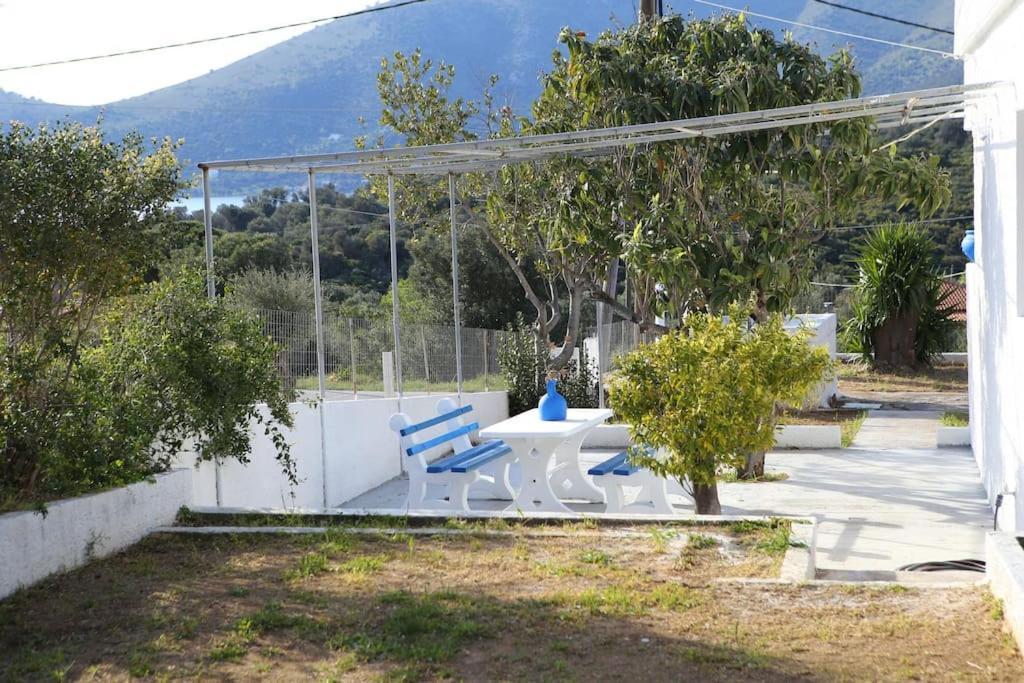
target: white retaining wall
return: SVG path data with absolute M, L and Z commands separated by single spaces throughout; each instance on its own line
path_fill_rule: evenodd
M 397 435 L 386 426 L 390 416 L 399 411 L 399 400 L 395 398 L 325 401 L 326 495 L 328 508 L 337 506 L 400 475 L 404 466 Z M 319 408 L 305 403 L 294 403 L 289 405 L 295 418 L 295 428 L 287 433 L 298 470 L 299 484 L 293 488 L 286 481 L 274 456 L 276 452 L 270 439 L 257 427 L 252 434 L 251 462 L 245 466 L 233 461 L 224 463 L 220 468 L 221 505 L 226 507 L 319 509 L 323 507 L 324 485 Z M 463 393 L 463 403 L 473 405 L 472 419 L 482 428 L 508 418 L 508 404 L 506 391 Z M 210 506 L 216 505 L 216 468 L 210 462 L 202 462 L 193 479 L 193 497 L 195 505 Z M 445 396 L 455 398 L 454 393 L 401 398 L 401 408 L 415 423 L 436 415 L 436 403 Z M 439 456 L 445 447 L 438 447 L 429 457 Z M 181 461 L 192 466 L 195 457 L 187 457 Z
M 835 361 L 837 353 L 837 319 L 835 314 L 798 314 L 786 320 L 785 325 L 787 329 L 794 332 L 802 327 L 806 328 L 812 334 L 807 341 L 811 347 L 822 347 L 827 350 L 831 359 Z M 806 408 L 823 407 L 830 407 L 832 400 L 838 393 L 837 379 L 834 377 L 819 384 L 817 388 L 810 392 L 804 404 Z
M 76 568 L 95 558 L 112 554 L 138 541 L 154 528 L 171 524 L 180 508 L 191 503 L 191 470 L 179 469 L 155 476 L 154 482 L 141 482 L 120 488 L 48 504 L 45 515 L 36 511 L 14 512 L 0 515 L 0 599 L 51 574 Z

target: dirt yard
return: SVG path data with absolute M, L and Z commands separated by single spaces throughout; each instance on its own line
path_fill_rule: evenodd
M 839 363 L 837 369 L 839 388 L 843 394 L 859 394 L 863 392 L 945 392 L 967 394 L 967 368 L 963 365 L 940 365 L 911 372 L 880 371 L 861 363 Z
M 1024 662 L 1002 628 L 1000 607 L 983 588 L 925 589 L 802 586 L 719 581 L 723 577 L 773 577 L 788 545 L 787 528 L 744 524 L 702 528 L 689 535 L 654 528 L 626 538 L 617 529 L 555 528 L 559 536 L 536 537 L 537 530 L 511 529 L 498 536 L 477 533 L 423 537 L 399 531 L 369 536 L 334 527 L 324 534 L 282 535 L 153 536 L 127 552 L 41 584 L 0 602 L 0 680 L 105 680 L 137 677 L 154 679 L 398 681 L 431 680 L 823 681 L 840 680 L 1024 680 Z

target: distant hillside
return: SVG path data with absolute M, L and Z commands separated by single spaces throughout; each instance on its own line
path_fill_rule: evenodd
M 475 98 L 489 73 L 501 75 L 497 99 L 523 111 L 538 90 L 538 76 L 549 65 L 559 29 L 566 25 L 592 33 L 634 21 L 634 0 L 478 0 L 472 4 L 451 0 L 437 0 L 419 5 L 333 22 L 201 77 L 145 95 L 99 107 L 63 107 L 0 91 L 0 122 L 12 119 L 34 122 L 67 117 L 93 123 L 102 113 L 105 128 L 114 136 L 134 129 L 149 137 L 185 138 L 182 160 L 190 165 L 199 160 L 349 149 L 356 134 L 373 133 L 378 112 L 374 79 L 382 56 L 421 47 L 426 56 L 456 65 L 458 93 Z M 954 83 L 962 79 L 959 63 L 941 57 L 882 45 L 859 42 L 854 44 L 868 94 Z M 742 3 L 752 10 L 891 40 L 949 49 L 952 38 L 847 12 L 808 0 L 762 0 Z M 950 27 L 953 0 L 907 0 L 899 3 L 859 0 L 857 6 L 874 11 L 887 11 L 925 23 Z M 218 194 L 247 191 L 276 182 L 252 175 L 226 175 L 217 179 Z M 843 37 L 795 29 L 797 38 L 816 42 L 824 53 L 847 41 Z M 689 2 L 674 2 L 669 8 L 706 17 L 709 8 Z M 776 29 L 793 28 L 753 17 L 753 23 Z

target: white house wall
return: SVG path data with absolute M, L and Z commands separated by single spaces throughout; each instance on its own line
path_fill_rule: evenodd
M 970 52 L 964 55 L 965 83 L 1004 81 L 1012 84 L 968 110 L 964 126 L 973 133 L 975 224 L 976 232 L 975 263 L 967 267 L 969 396 L 971 444 L 991 501 L 1003 493 L 1004 497 L 998 523 L 1005 529 L 1024 529 L 1024 397 L 1024 320 L 1020 293 L 1023 286 L 1022 260 L 1021 151 L 1022 96 L 1024 89 L 1024 63 L 1019 44 L 1024 31 L 1024 1 L 990 3 L 958 0 L 956 10 L 957 47 Z
M 324 404 L 327 487 L 328 506 L 337 506 L 401 474 L 403 465 L 397 435 L 388 428 L 387 423 L 392 414 L 399 411 L 398 398 L 328 401 Z M 234 461 L 224 463 L 220 469 L 222 505 L 227 507 L 322 508 L 323 486 L 319 411 L 316 406 L 303 403 L 292 403 L 290 408 L 295 418 L 295 428 L 286 432 L 297 465 L 299 484 L 292 488 L 282 475 L 271 440 L 256 426 L 252 431 L 251 463 L 244 466 Z M 508 418 L 507 395 L 504 391 L 463 394 L 463 403 L 474 405 L 473 418 L 482 428 Z M 216 473 L 212 463 L 203 462 L 193 476 L 193 503 L 199 506 L 216 505 Z M 405 397 L 401 401 L 401 410 L 417 422 L 436 415 L 436 404 L 441 398 L 452 394 L 435 394 L 430 396 Z M 440 447 L 430 456 L 441 454 Z M 192 463 L 193 458 L 185 458 L 183 462 Z

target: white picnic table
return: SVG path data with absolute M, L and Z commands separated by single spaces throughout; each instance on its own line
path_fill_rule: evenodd
M 559 421 L 542 421 L 536 408 L 481 430 L 479 436 L 483 439 L 502 439 L 511 447 L 522 471 L 522 483 L 508 509 L 515 510 L 553 512 L 572 512 L 559 499 L 579 499 L 596 502 L 604 502 L 604 493 L 584 477 L 579 462 L 579 451 L 588 431 L 612 417 L 612 411 L 608 409 L 569 409 L 566 420 Z

